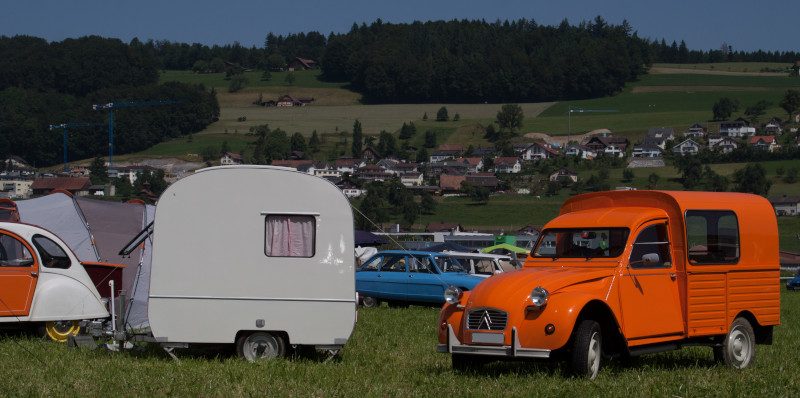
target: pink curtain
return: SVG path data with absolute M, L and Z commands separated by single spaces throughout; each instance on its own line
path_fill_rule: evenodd
M 276 257 L 312 257 L 314 253 L 315 227 L 315 218 L 312 216 L 294 215 L 268 215 L 266 218 L 266 239 L 265 252 L 267 256 Z

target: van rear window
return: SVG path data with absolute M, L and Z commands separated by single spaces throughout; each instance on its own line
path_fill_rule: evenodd
M 738 262 L 740 255 L 740 248 L 738 220 L 734 212 L 721 210 L 687 210 L 685 214 L 688 249 L 688 259 L 690 263 L 699 265 L 708 264 L 734 264 Z
M 270 257 L 300 257 L 309 258 L 314 256 L 315 250 L 315 232 L 316 225 L 314 216 L 304 215 L 293 215 L 267 214 L 265 222 L 265 254 Z

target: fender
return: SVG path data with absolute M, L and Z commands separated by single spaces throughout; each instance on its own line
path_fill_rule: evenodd
M 30 321 L 55 321 L 103 318 L 111 316 L 95 290 L 66 275 L 57 273 L 41 272 L 31 306 Z

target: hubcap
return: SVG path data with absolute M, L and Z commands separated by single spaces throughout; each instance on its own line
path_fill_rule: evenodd
M 598 333 L 594 332 L 591 336 L 589 345 L 588 354 L 588 360 L 590 373 L 590 377 L 593 378 L 597 375 L 599 368 L 601 353 L 600 342 Z

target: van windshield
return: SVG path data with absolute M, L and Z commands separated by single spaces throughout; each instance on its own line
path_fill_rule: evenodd
M 533 257 L 560 258 L 612 258 L 619 257 L 625 248 L 629 233 L 628 228 L 602 228 L 580 229 L 574 228 L 572 229 L 548 229 L 543 232 L 533 253 Z

